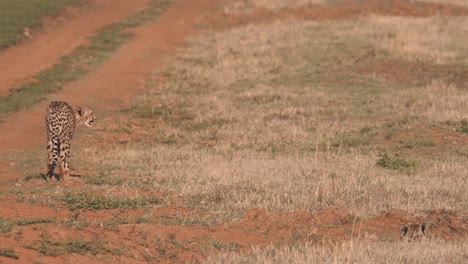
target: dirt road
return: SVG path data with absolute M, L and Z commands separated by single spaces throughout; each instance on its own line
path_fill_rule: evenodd
M 32 39 L 26 41 L 21 44 L 10 48 L 0 52 L 0 95 L 5 95 L 13 87 L 27 80 L 31 80 L 36 73 L 49 67 L 58 61 L 60 57 L 70 52 L 76 47 L 82 44 L 99 29 L 108 24 L 118 21 L 131 14 L 144 8 L 149 1 L 145 0 L 124 1 L 102 0 L 92 0 L 89 4 L 69 7 L 57 17 L 44 19 L 44 25 L 43 29 L 33 33 Z
M 78 81 L 67 85 L 60 92 L 50 96 L 50 100 L 65 100 L 76 104 L 85 103 L 98 110 L 101 108 L 108 107 L 117 101 L 129 101 L 134 93 L 140 88 L 145 78 L 158 64 L 158 56 L 170 52 L 196 31 L 194 27 L 197 20 L 202 18 L 204 13 L 217 7 L 217 0 L 204 0 L 184 1 L 180 0 L 174 2 L 172 6 L 159 18 L 135 30 L 133 38 L 117 51 L 118 52 L 98 69 Z M 48 39 L 55 38 L 57 43 L 76 42 L 84 41 L 83 32 L 88 32 L 92 35 L 93 29 L 81 30 L 79 21 L 90 19 L 88 14 L 83 14 L 84 18 L 75 18 L 76 22 L 64 24 L 62 28 L 44 32 L 41 36 L 29 43 L 6 51 L 0 58 L 0 67 L 8 63 L 9 58 L 15 57 L 15 64 L 21 65 L 28 64 L 5 72 L 0 75 L 0 83 L 13 83 L 31 76 L 56 58 L 58 58 L 69 50 L 69 46 L 63 44 L 63 48 L 44 48 L 45 55 L 38 51 L 41 55 L 34 59 L 35 64 L 29 59 L 35 55 L 23 56 L 24 49 L 30 49 L 35 46 L 44 46 Z M 23 149 L 36 144 L 43 144 L 45 136 L 43 114 L 48 102 L 43 102 L 28 110 L 17 113 L 6 119 L 0 128 L 0 149 Z M 117 1 L 123 10 L 136 11 L 143 7 L 146 1 L 129 1 Z M 110 21 L 126 15 L 119 10 L 100 8 L 94 11 L 99 12 Z M 82 36 L 73 40 L 69 40 L 69 34 L 56 34 L 63 31 L 70 31 Z M 100 4 L 105 6 L 109 1 L 103 0 Z M 105 13 L 112 12 L 118 13 L 112 16 Z M 95 17 L 100 15 L 96 12 Z

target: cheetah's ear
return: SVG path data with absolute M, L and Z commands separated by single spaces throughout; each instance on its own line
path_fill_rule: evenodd
M 83 116 L 83 109 L 80 107 L 78 107 L 78 114 L 81 116 Z
M 409 229 L 407 224 L 403 224 L 405 225 L 402 225 L 400 229 L 400 233 L 401 237 L 407 236 L 406 235 L 408 231 L 408 229 Z
M 426 235 L 426 232 L 428 228 L 428 225 L 425 223 L 424 222 L 421 226 L 421 230 L 424 235 Z

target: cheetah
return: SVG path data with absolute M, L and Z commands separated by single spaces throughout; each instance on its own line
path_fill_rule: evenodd
M 85 125 L 90 128 L 96 120 L 92 110 L 87 107 L 74 107 L 65 102 L 59 101 L 52 101 L 49 105 L 46 111 L 45 119 L 46 123 L 48 146 L 47 144 L 48 156 L 46 180 L 54 176 L 54 170 L 58 164 L 60 175 L 60 179 L 61 181 L 68 177 L 69 177 L 69 169 L 70 149 L 76 126 L 77 125 Z
M 431 224 L 423 223 L 422 224 L 416 223 L 408 223 L 401 226 L 400 231 L 401 240 L 404 241 L 408 242 L 421 240 L 425 240 L 427 235 L 428 229 L 433 226 Z

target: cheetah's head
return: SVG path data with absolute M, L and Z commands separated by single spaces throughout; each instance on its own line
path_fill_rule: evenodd
M 432 224 L 424 223 L 421 224 L 417 223 L 408 223 L 401 226 L 400 231 L 401 239 L 406 241 L 410 241 L 421 240 L 425 239 L 427 235 L 428 229 L 432 227 Z
M 82 124 L 88 126 L 86 127 L 91 127 L 96 119 L 94 115 L 92 110 L 90 108 L 83 106 L 81 106 L 76 108 L 76 120 L 77 124 Z

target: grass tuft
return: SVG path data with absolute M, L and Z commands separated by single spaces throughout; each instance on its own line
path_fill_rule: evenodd
M 31 225 L 43 223 L 53 223 L 54 221 L 53 219 L 45 218 L 21 219 L 23 220 L 13 220 L 0 217 L 0 233 L 8 233 L 12 231 L 14 225 L 22 226 Z
M 88 241 L 79 239 L 75 240 L 70 240 L 65 242 L 57 241 L 52 241 L 47 237 L 42 236 L 42 240 L 26 246 L 27 247 L 37 251 L 43 255 L 48 256 L 57 256 L 64 255 L 72 253 L 83 255 L 90 255 L 95 256 L 101 254 L 121 255 L 122 251 L 117 248 L 110 248 L 101 241 L 99 240 Z
M 27 219 L 19 220 L 15 221 L 16 224 L 20 226 L 30 225 L 44 223 L 52 223 L 56 220 L 48 218 L 47 218 L 38 218 L 34 219 Z
M 0 232 L 3 233 L 9 233 L 12 229 L 14 225 L 14 221 L 3 218 L 0 218 Z
M 0 248 L 0 256 L 2 256 L 14 259 L 19 259 L 19 257 L 14 248 L 10 247 L 11 248 Z

